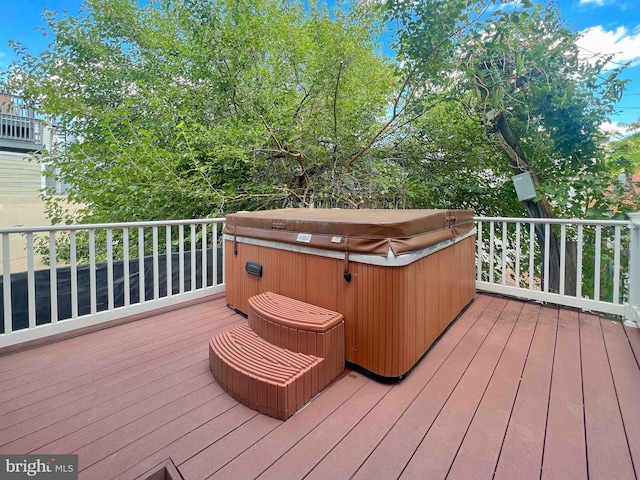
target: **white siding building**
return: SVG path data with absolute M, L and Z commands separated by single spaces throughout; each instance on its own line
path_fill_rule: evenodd
M 14 96 L 0 93 L 0 227 L 29 226 L 47 225 L 50 223 L 44 212 L 44 204 L 39 195 L 44 187 L 53 186 L 43 173 L 46 167 L 38 161 L 38 152 L 50 148 L 58 142 L 56 131 L 46 120 L 38 115 L 18 98 Z M 10 244 L 11 272 L 18 272 L 26 269 L 26 259 L 24 239 L 18 236 L 13 236 Z M 56 184 L 56 193 L 62 193 L 64 185 Z M 0 275 L 2 271 L 2 264 L 0 260 Z

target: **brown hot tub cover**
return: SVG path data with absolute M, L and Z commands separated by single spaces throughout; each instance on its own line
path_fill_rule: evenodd
M 396 255 L 417 251 L 448 240 L 452 240 L 469 232 L 474 229 L 473 212 L 466 210 L 394 210 L 308 209 L 292 208 L 288 209 L 236 213 L 227 216 L 224 233 L 233 237 L 245 237 L 312 247 L 321 249 L 373 255 L 387 255 L 390 250 Z

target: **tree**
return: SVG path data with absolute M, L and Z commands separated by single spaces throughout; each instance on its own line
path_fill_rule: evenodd
M 630 211 L 636 212 L 640 210 L 640 132 L 637 131 L 639 125 L 632 126 L 636 132 L 631 134 L 619 140 L 610 143 L 608 146 L 609 153 L 608 164 L 609 169 L 617 176 L 617 182 L 614 182 L 609 193 L 613 197 L 617 199 L 617 204 L 625 207 L 622 212 L 615 212 L 618 214 Z
M 347 169 L 346 164 L 376 132 L 392 93 L 392 71 L 372 40 L 381 26 L 370 9 L 328 11 L 325 7 L 312 7 L 306 12 L 301 2 L 268 0 L 158 0 L 141 4 L 132 0 L 88 0 L 79 17 L 48 11 L 44 17 L 54 39 L 49 49 L 36 58 L 16 44 L 21 61 L 13 67 L 8 86 L 58 119 L 61 127 L 78 140 L 63 151 L 48 152 L 44 157 L 71 186 L 67 197 L 84 207 L 72 221 L 91 222 L 183 218 L 217 215 L 233 210 L 283 206 L 351 206 L 374 174 L 365 155 Z M 51 203 L 51 213 L 56 217 L 56 205 Z
M 527 215 L 534 218 L 553 218 L 558 214 L 574 216 L 600 216 L 609 210 L 612 198 L 605 193 L 611 184 L 611 172 L 607 169 L 599 126 L 613 110 L 613 106 L 623 92 L 625 82 L 618 78 L 619 70 L 604 72 L 608 58 L 583 59 L 576 45 L 578 34 L 566 28 L 554 3 L 481 1 L 448 1 L 445 8 L 440 9 L 441 2 L 423 0 L 405 3 L 387 2 L 390 18 L 398 22 L 398 53 L 425 73 L 430 80 L 427 87 L 438 94 L 445 92 L 468 104 L 468 109 L 483 125 L 487 136 L 500 150 L 513 173 L 531 172 L 538 197 L 522 202 Z M 559 291 L 560 242 L 553 230 L 550 237 L 550 290 Z M 568 246 L 568 293 L 576 287 L 570 273 L 575 271 L 575 250 Z M 544 228 L 537 228 L 536 233 L 541 247 L 545 242 Z M 434 60 L 439 70 L 438 77 L 432 74 Z

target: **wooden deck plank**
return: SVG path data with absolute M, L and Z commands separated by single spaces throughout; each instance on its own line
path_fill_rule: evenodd
M 640 369 L 640 328 L 628 326 L 624 326 L 624 330 L 629 342 L 631 348 L 633 352 L 636 362 Z
M 203 435 L 208 435 L 212 441 L 220 438 L 259 414 L 243 405 L 239 405 L 228 396 L 223 395 L 200 406 L 188 412 L 115 451 L 101 460 L 82 471 L 84 479 L 99 479 L 113 478 L 139 463 L 140 459 L 152 453 L 157 452 L 196 429 Z
M 357 373 L 352 372 L 337 381 L 317 396 L 302 410 L 273 430 L 270 434 L 243 451 L 239 452 L 237 456 L 217 470 L 211 472 L 211 478 L 229 479 L 256 478 L 287 451 L 350 398 L 357 393 L 368 383 L 373 381 Z M 194 458 L 194 461 L 206 461 L 216 453 L 217 443 Z
M 128 431 L 132 425 L 156 420 L 161 421 L 161 417 L 166 414 L 171 419 L 174 414 L 173 409 L 179 404 L 203 403 L 211 398 L 222 395 L 223 391 L 218 385 L 212 382 L 206 372 L 205 372 L 166 391 L 149 398 L 144 401 L 118 411 L 97 421 L 63 435 L 52 442 L 37 446 L 33 452 L 76 452 L 86 447 L 93 448 L 98 441 L 116 432 Z M 52 429 L 57 433 L 55 425 Z M 140 433 L 135 431 L 131 434 Z M 74 425 L 70 429 L 78 426 Z
M 222 312 L 226 308 L 224 298 L 220 297 L 183 308 L 162 313 L 156 315 L 120 325 L 115 328 L 106 328 L 91 333 L 91 341 L 87 341 L 87 336 L 83 335 L 4 356 L 0 356 L 3 368 L 0 374 L 0 382 L 15 376 L 22 376 L 24 372 L 32 371 L 34 365 L 48 364 L 57 365 L 68 359 L 84 358 L 89 355 L 108 349 L 115 345 L 139 341 L 141 334 L 152 335 L 158 330 L 175 327 L 175 319 L 177 314 L 182 319 L 192 319 L 197 321 L 209 312 L 215 317 L 215 312 Z
M 100 363 L 95 365 L 96 370 L 77 377 L 50 386 L 25 395 L 24 401 L 16 402 L 11 399 L 5 400 L 0 406 L 0 428 L 5 428 L 13 423 L 3 424 L 1 419 L 9 413 L 14 422 L 19 418 L 15 416 L 19 410 L 44 401 L 45 405 L 36 406 L 35 409 L 41 412 L 53 407 L 50 400 L 54 399 L 61 404 L 67 403 L 70 398 L 76 398 L 82 392 L 95 392 L 96 388 L 105 388 L 113 384 L 118 383 L 138 375 L 141 370 L 150 370 L 179 357 L 186 355 L 193 346 L 207 340 L 213 334 L 233 326 L 241 324 L 238 317 L 225 317 L 225 322 L 215 330 L 209 326 L 205 326 L 184 335 L 174 335 L 175 342 L 168 342 L 161 347 L 150 349 L 146 354 L 133 357 L 116 365 L 109 365 L 102 367 Z
M 588 468 L 590 479 L 636 479 L 632 463 L 612 377 L 599 318 L 588 314 L 580 314 L 580 332 L 581 336 L 583 385 L 585 412 Z
M 551 378 L 558 314 L 557 309 L 542 307 L 540 312 L 536 329 L 524 370 L 523 375 L 507 430 L 495 473 L 495 480 L 517 478 L 522 480 L 540 478 Z
M 208 372 L 207 341 L 211 335 L 247 321 L 227 308 L 223 298 L 59 342 L 0 357 L 0 408 L 0 451 L 4 453 L 52 452 L 80 454 L 80 479 L 133 479 L 171 457 L 186 480 L 221 478 L 383 478 L 412 477 L 414 473 L 453 480 L 500 477 L 586 478 L 585 461 L 590 478 L 634 478 L 640 452 L 640 370 L 637 359 L 640 344 L 640 331 L 602 318 L 561 310 L 480 294 L 406 379 L 395 385 L 382 384 L 350 371 L 319 394 L 306 407 L 284 423 L 256 413 L 224 394 Z M 586 429 L 578 414 L 584 386 Z M 26 375 L 28 389 L 17 384 L 20 375 Z M 508 340 L 504 339 L 510 321 L 515 326 Z M 521 313 L 514 315 L 515 305 L 522 306 Z M 40 381 L 45 387 L 33 389 Z M 55 377 L 64 388 L 55 386 Z
M 61 342 L 57 342 L 43 347 L 47 353 L 43 352 L 37 359 L 38 369 L 33 369 L 34 363 L 29 363 L 21 367 L 15 366 L 11 368 L 7 365 L 3 365 L 3 370 L 0 376 L 0 391 L 10 387 L 14 381 L 22 380 L 22 384 L 48 377 L 48 370 L 66 370 L 70 368 L 80 370 L 88 365 L 76 364 L 79 359 L 97 360 L 105 357 L 114 358 L 116 353 L 132 351 L 136 348 L 144 347 L 148 343 L 165 338 L 168 331 L 181 331 L 185 328 L 190 328 L 210 318 L 215 318 L 223 315 L 229 311 L 222 302 L 205 302 L 200 304 L 191 306 L 177 312 L 173 311 L 160 314 L 153 318 L 152 325 L 147 323 L 151 319 L 144 319 L 119 326 L 116 330 L 109 328 L 92 333 L 91 342 L 87 341 L 86 334 Z
M 578 313 L 560 309 L 550 397 L 542 471 L 542 480 L 559 478 L 580 480 L 588 477 L 587 469 L 581 367 L 580 358 L 581 354 L 578 319 Z
M 168 351 L 174 350 L 180 345 L 179 340 L 185 341 L 201 332 L 210 331 L 210 325 L 205 317 L 193 325 L 193 328 L 187 328 L 167 333 L 154 341 L 147 342 L 144 336 L 139 339 L 139 345 L 132 349 L 130 345 L 118 346 L 116 351 L 106 351 L 101 357 L 94 359 L 78 359 L 78 368 L 69 368 L 64 365 L 54 367 L 55 375 L 50 374 L 46 379 L 15 386 L 8 390 L 1 393 L 0 414 L 12 411 L 7 406 L 13 398 L 25 396 L 36 397 L 44 390 L 51 389 L 63 391 L 74 385 L 78 385 L 90 378 L 94 380 L 108 375 L 157 358 Z M 236 318 L 232 312 L 227 312 L 224 317 L 227 321 L 232 321 Z
M 474 327 L 458 344 L 452 354 L 428 383 L 356 473 L 354 477 L 359 479 L 382 478 L 398 478 L 443 406 L 453 391 L 462 375 L 473 359 L 507 302 L 500 298 L 493 298 Z
M 230 461 L 242 451 L 248 448 L 261 439 L 283 422 L 266 415 L 257 414 L 250 418 L 247 422 L 243 423 L 224 435 L 219 435 L 217 426 L 206 424 L 192 431 L 136 464 L 129 469 L 115 476 L 114 478 L 125 479 L 136 478 L 165 459 L 170 457 L 179 468 L 183 476 L 188 480 L 204 479 Z M 215 445 L 216 454 L 206 454 L 206 450 L 213 447 Z M 201 462 L 192 462 L 193 458 L 199 458 Z M 236 408 L 247 408 L 239 404 Z
M 342 440 L 332 450 L 307 476 L 306 480 L 334 478 L 350 478 L 376 447 L 442 364 L 447 359 L 461 339 L 469 332 L 490 301 L 490 297 L 481 296 L 473 303 L 432 348 L 406 379 L 396 385 L 366 417 Z
M 499 360 L 511 335 L 522 306 L 519 302 L 509 301 L 500 314 L 496 322 L 453 392 L 441 410 L 400 477 L 406 479 L 430 477 L 436 479 L 446 477 L 457 452 L 453 446 L 461 444 L 469 426 L 492 377 Z
M 216 323 L 217 328 L 206 330 L 181 343 L 179 348 L 165 350 L 164 354 L 151 361 L 144 362 L 114 373 L 108 376 L 94 379 L 89 377 L 87 382 L 69 390 L 60 392 L 56 389 L 47 397 L 43 392 L 39 392 L 36 399 L 32 397 L 24 402 L 25 406 L 15 405 L 15 409 L 7 414 L 0 415 L 0 428 L 3 429 L 39 415 L 47 414 L 58 408 L 63 408 L 74 401 L 83 399 L 91 402 L 98 395 L 98 400 L 107 400 L 144 384 L 148 376 L 158 369 L 192 355 L 194 351 L 198 351 L 203 343 L 206 344 L 211 335 L 242 323 L 242 317 L 237 316 L 238 320 L 220 326 Z M 209 358 L 205 349 L 200 351 L 203 358 Z
M 622 326 L 619 322 L 608 319 L 602 317 L 601 324 L 610 365 L 628 445 L 631 453 L 631 457 L 636 475 L 640 472 L 640 410 L 637 405 L 640 400 L 640 371 L 635 364 L 635 359 L 626 335 Z
M 525 363 L 536 328 L 540 305 L 524 304 L 512 334 L 508 341 L 484 396 L 458 451 L 448 476 L 454 479 L 463 480 L 492 479 L 515 400 L 517 391 L 524 368 Z
M 91 424 L 115 414 L 127 408 L 137 408 L 139 402 L 152 402 L 163 397 L 167 394 L 171 395 L 172 391 L 181 391 L 189 386 L 187 382 L 197 377 L 201 377 L 200 381 L 208 380 L 205 374 L 208 370 L 205 358 L 201 358 L 197 363 L 191 365 L 176 375 L 169 373 L 164 377 L 111 399 L 103 402 L 92 397 L 83 397 L 84 402 L 81 406 L 74 402 L 65 407 L 58 408 L 49 414 L 40 415 L 2 431 L 2 442 L 7 442 L 0 446 L 0 451 L 26 451 L 36 445 L 44 445 L 86 427 Z M 201 353 L 195 357 L 205 357 Z
M 281 480 L 282 472 L 286 472 L 293 478 L 303 478 L 322 460 L 335 444 L 339 443 L 380 401 L 391 389 L 392 385 L 375 382 L 368 382 L 358 393 L 350 398 L 309 433 L 287 451 L 263 473 L 258 478 L 265 480 Z
M 235 403 L 232 398 L 210 385 L 182 397 L 154 411 L 103 436 L 94 439 L 80 448 L 74 448 L 70 450 L 79 455 L 79 471 L 82 471 L 108 456 L 114 454 L 135 441 L 175 420 L 181 420 L 193 410 L 198 409 L 206 409 L 210 415 L 215 415 L 223 412 L 233 407 Z M 81 441 L 77 443 L 85 443 Z
M 1 379 L 9 378 L 15 374 L 20 375 L 19 369 L 24 369 L 27 371 L 36 364 L 52 360 L 59 356 L 67 357 L 75 355 L 75 352 L 89 352 L 90 345 L 86 342 L 85 334 L 60 341 L 42 345 L 32 348 L 4 355 L 1 357 L 3 362 L 3 370 Z M 145 323 L 153 319 L 153 317 L 127 323 L 118 326 L 118 337 L 125 338 L 146 329 Z M 99 349 L 103 341 L 109 341 L 110 335 L 114 332 L 108 327 L 91 333 L 99 344 L 94 346 Z M 162 317 L 161 313 L 158 317 Z

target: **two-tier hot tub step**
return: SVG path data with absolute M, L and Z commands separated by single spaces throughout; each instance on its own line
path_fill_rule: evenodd
M 249 325 L 241 326 L 213 337 L 210 341 L 209 350 L 210 368 L 216 381 L 231 395 L 245 405 L 267 415 L 284 420 L 291 416 L 344 370 L 345 352 L 344 320 L 342 314 L 269 292 L 249 298 Z
M 210 368 L 215 379 L 223 389 L 241 403 L 259 412 L 285 421 L 312 398 L 320 389 L 320 369 L 324 359 L 287 350 L 273 345 L 261 338 L 245 324 L 211 338 L 209 347 Z

